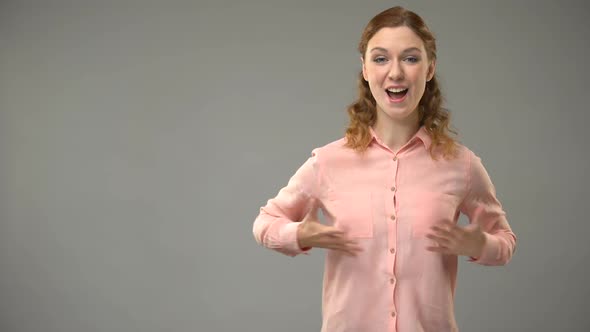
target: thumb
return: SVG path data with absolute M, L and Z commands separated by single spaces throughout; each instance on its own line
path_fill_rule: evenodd
M 316 200 L 318 199 L 313 198 L 310 203 L 310 206 L 309 210 L 305 216 L 303 220 L 304 221 L 317 220 L 317 214 L 319 207 L 319 202 Z

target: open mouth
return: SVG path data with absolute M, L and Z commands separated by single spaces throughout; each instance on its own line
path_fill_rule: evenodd
M 401 88 L 397 89 L 395 88 L 391 88 L 386 90 L 386 92 L 391 100 L 395 102 L 398 102 L 404 99 L 409 89 L 405 88 Z

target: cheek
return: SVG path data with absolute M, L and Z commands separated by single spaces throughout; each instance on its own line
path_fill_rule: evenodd
M 418 100 L 422 98 L 423 94 L 424 94 L 425 88 L 424 84 L 421 83 L 417 85 L 415 91 L 415 96 Z
M 426 79 L 427 78 L 422 76 L 416 75 L 416 77 L 412 79 L 414 87 L 414 97 L 418 99 L 422 97 L 425 90 Z
M 375 82 L 371 80 L 369 82 L 369 87 L 373 95 L 379 94 L 380 90 L 380 85 Z
M 369 88 L 373 97 L 378 98 L 376 97 L 382 93 L 381 83 L 379 81 L 372 77 L 369 77 Z
M 381 72 L 377 71 L 369 71 L 367 74 L 369 85 L 370 88 L 373 93 L 380 93 L 383 84 L 384 76 Z
M 368 65 L 367 64 L 365 73 L 367 77 L 368 77 L 370 82 L 379 82 L 383 80 L 385 76 L 386 70 L 386 69 L 381 66 Z

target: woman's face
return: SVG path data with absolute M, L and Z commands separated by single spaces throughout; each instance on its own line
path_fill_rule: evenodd
M 378 119 L 382 119 L 384 115 L 394 120 L 404 120 L 415 111 L 424 92 L 426 83 L 434 76 L 435 63 L 429 61 L 422 40 L 409 28 L 405 26 L 390 28 L 381 28 L 369 41 L 363 61 L 363 77 L 368 83 L 373 96 L 377 103 Z

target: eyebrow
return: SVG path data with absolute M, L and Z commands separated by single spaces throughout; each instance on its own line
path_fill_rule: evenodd
M 421 49 L 420 49 L 416 47 L 411 47 L 402 51 L 402 53 L 407 53 L 411 52 L 416 51 L 420 53 L 421 53 Z M 384 48 L 380 47 L 373 47 L 370 52 L 379 51 L 386 53 L 388 52 L 388 50 Z

